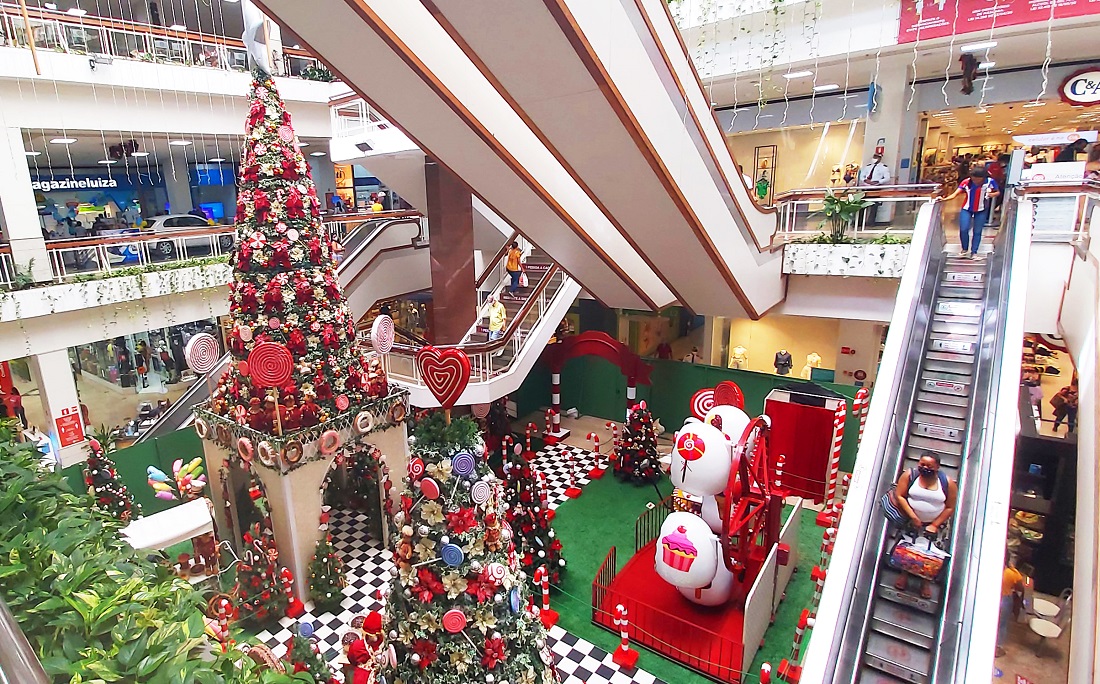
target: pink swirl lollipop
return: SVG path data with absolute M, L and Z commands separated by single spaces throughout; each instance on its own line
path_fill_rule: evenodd
M 197 373 L 206 373 L 212 370 L 216 366 L 220 356 L 220 352 L 216 338 L 208 333 L 197 333 L 190 339 L 185 347 L 185 354 L 189 367 Z
M 409 474 L 411 479 L 416 480 L 422 477 L 425 471 L 425 465 L 422 459 L 415 457 L 409 461 L 408 468 Z
M 483 403 L 481 404 L 475 404 L 471 406 L 471 411 L 474 416 L 480 419 L 486 418 L 490 409 L 490 404 Z
M 335 399 L 335 404 L 338 410 L 343 411 L 347 410 L 350 404 L 349 398 L 343 394 L 339 394 Z
M 478 481 L 473 483 L 471 490 L 471 497 L 475 504 L 481 505 L 487 502 L 491 494 L 491 488 L 489 484 L 483 480 Z
M 460 632 L 467 626 L 467 619 L 464 613 L 458 609 L 453 609 L 446 612 L 442 619 L 442 624 L 447 631 L 452 634 Z
M 248 363 L 253 384 L 263 387 L 274 387 L 284 384 L 291 376 L 294 364 L 293 358 L 290 352 L 284 345 L 273 342 L 261 342 L 255 346 L 248 356 Z
M 371 334 L 371 343 L 374 349 L 380 353 L 385 354 L 392 350 L 395 332 L 393 320 L 389 315 L 383 314 L 376 317 L 372 325 Z

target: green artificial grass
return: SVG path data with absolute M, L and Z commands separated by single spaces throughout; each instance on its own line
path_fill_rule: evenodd
M 619 637 L 591 623 L 591 584 L 612 545 L 617 547 L 617 563 L 620 570 L 634 554 L 634 524 L 648 503 L 658 503 L 657 494 L 651 486 L 640 487 L 618 481 L 609 473 L 603 479 L 593 481 L 586 485 L 580 498 L 566 501 L 559 506 L 552 524 L 561 543 L 568 565 L 551 605 L 561 616 L 559 626 L 611 653 L 619 644 Z M 799 560 L 775 619 L 765 635 L 764 644 L 742 681 L 748 684 L 758 683 L 760 663 L 770 662 L 775 673 L 781 659 L 789 656 L 794 630 L 802 610 L 809 607 L 813 592 L 810 570 L 818 561 L 822 530 L 815 525 L 815 512 L 804 510 L 798 540 Z M 671 684 L 692 684 L 712 681 L 672 661 L 642 648 L 637 666 Z

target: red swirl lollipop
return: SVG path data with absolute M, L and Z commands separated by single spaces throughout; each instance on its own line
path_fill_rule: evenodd
M 253 384 L 262 387 L 275 387 L 283 384 L 290 379 L 294 363 L 291 353 L 284 345 L 274 342 L 263 342 L 256 345 L 248 356 L 248 363 Z
M 458 609 L 453 609 L 446 612 L 442 619 L 442 623 L 445 629 L 450 633 L 457 633 L 462 631 L 467 625 L 467 619 L 464 613 Z
M 221 355 L 216 338 L 208 333 L 197 333 L 188 341 L 184 351 L 188 366 L 197 373 L 206 373 L 212 370 L 216 366 Z

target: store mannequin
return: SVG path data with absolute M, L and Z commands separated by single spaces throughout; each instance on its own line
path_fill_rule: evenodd
M 776 352 L 773 364 L 776 370 L 776 373 L 780 375 L 788 375 L 793 367 L 793 360 L 791 354 L 785 349 L 781 349 Z
M 807 380 L 811 379 L 812 371 L 813 368 L 820 368 L 821 356 L 815 352 L 811 352 L 806 358 L 806 363 L 801 372 L 801 377 Z
M 747 349 L 740 345 L 738 345 L 732 349 L 730 360 L 728 366 L 731 369 L 748 369 Z

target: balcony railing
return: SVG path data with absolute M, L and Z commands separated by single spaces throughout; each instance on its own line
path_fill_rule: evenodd
M 219 256 L 232 252 L 236 239 L 235 227 L 218 226 L 207 229 L 183 230 L 163 234 L 139 233 L 98 238 L 83 238 L 52 240 L 46 242 L 53 278 L 57 282 L 64 282 L 80 275 L 101 274 L 127 268 L 186 261 L 198 257 Z
M 1017 192 L 1022 197 L 1021 212 L 1029 206 L 1032 213 L 1032 242 L 1068 242 L 1088 250 L 1092 220 L 1100 220 L 1100 183 L 1093 181 L 1084 181 L 1075 184 L 1062 181 L 1027 181 L 1018 188 Z
M 932 184 L 847 188 L 832 188 L 833 193 L 853 192 L 858 191 L 865 193 L 865 199 L 876 204 L 858 214 L 846 235 L 856 240 L 877 238 L 885 234 L 908 237 L 912 236 L 919 208 L 933 197 L 940 186 Z M 775 204 L 779 211 L 779 225 L 773 240 L 773 245 L 808 239 L 828 230 L 823 212 L 823 201 L 828 190 L 824 187 L 789 191 L 776 195 Z
M 238 39 L 184 30 L 174 30 L 154 25 L 120 19 L 90 15 L 76 16 L 64 12 L 32 7 L 27 8 L 29 28 L 18 3 L 0 2 L 0 46 L 29 47 L 31 40 L 37 49 L 77 54 L 93 54 L 148 62 L 207 67 L 233 71 L 248 71 L 247 53 L 242 41 Z M 283 76 L 300 77 L 307 68 L 320 66 L 320 62 L 305 51 L 284 46 L 279 59 Z
M 330 108 L 334 137 L 348 137 L 393 128 L 391 124 L 379 113 L 375 111 L 361 98 L 354 97 L 350 99 L 343 98 L 330 102 Z

